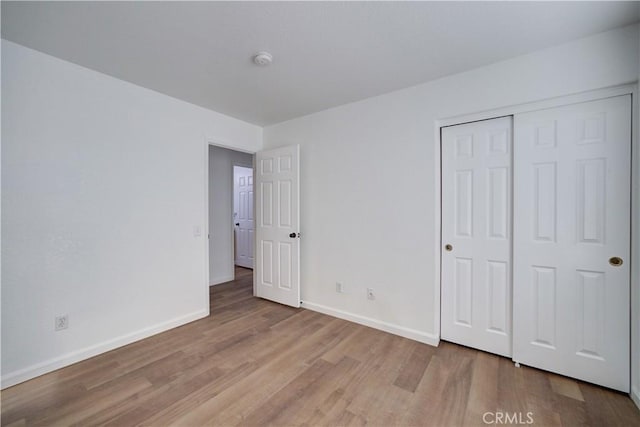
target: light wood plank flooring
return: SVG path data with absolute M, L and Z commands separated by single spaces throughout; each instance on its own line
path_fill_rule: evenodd
M 235 281 L 211 288 L 211 316 L 4 390 L 1 395 L 3 425 L 60 425 L 159 426 L 244 425 L 248 426 L 329 425 L 426 426 L 479 425 L 496 420 L 527 423 L 529 411 L 535 426 L 605 425 L 640 426 L 640 412 L 626 395 L 527 367 L 515 368 L 510 360 L 449 343 L 443 343 L 436 348 L 307 310 L 290 308 L 252 297 L 251 270 L 237 269 Z

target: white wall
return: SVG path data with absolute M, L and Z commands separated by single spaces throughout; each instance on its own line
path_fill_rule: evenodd
M 207 138 L 253 152 L 262 146 L 262 132 L 260 128 L 2 40 L 2 267 L 2 387 L 208 314 L 208 290 L 205 267 L 207 208 L 205 204 Z M 54 333 L 54 315 L 69 314 L 70 328 Z M 202 228 L 202 235 L 194 238 L 194 225 Z
M 551 98 L 636 81 L 638 77 L 638 26 L 630 26 L 384 95 L 264 128 L 265 149 L 294 143 L 301 145 L 301 275 L 301 292 L 305 306 L 356 320 L 429 342 L 436 343 L 440 332 L 435 317 L 439 306 L 436 277 L 439 257 L 438 182 L 439 149 L 436 145 L 436 120 Z M 372 287 L 378 295 L 375 301 L 366 300 L 366 287 Z M 335 293 L 335 281 L 343 282 L 347 290 L 345 294 Z
M 237 164 L 251 167 L 254 155 L 214 146 L 209 146 L 209 211 L 210 239 L 209 244 L 210 274 L 209 281 L 211 285 L 222 283 L 233 279 L 234 275 L 233 236 L 233 219 L 232 215 L 233 205 L 233 165 Z

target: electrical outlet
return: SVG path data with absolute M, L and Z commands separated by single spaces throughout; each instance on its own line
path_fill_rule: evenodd
M 367 288 L 367 299 L 371 300 L 375 300 L 375 296 L 374 291 L 372 288 Z
M 69 321 L 68 314 L 67 314 L 55 317 L 55 331 L 59 331 L 65 329 L 67 329 L 69 325 Z
M 336 292 L 339 293 L 344 293 L 344 285 L 342 283 L 338 282 L 336 282 Z

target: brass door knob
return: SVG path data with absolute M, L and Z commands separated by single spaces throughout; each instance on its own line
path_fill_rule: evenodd
M 453 246 L 450 244 L 446 244 L 445 246 L 445 250 L 449 252 L 453 250 Z
M 623 262 L 622 258 L 618 257 L 611 257 L 609 260 L 609 264 L 612 266 L 617 267 L 621 266 L 623 263 Z

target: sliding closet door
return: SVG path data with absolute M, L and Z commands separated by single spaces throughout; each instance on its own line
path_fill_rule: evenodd
M 501 118 L 442 128 L 442 226 L 441 339 L 506 356 L 511 356 L 511 205 L 511 169 L 512 117 Z
M 629 388 L 630 220 L 630 176 L 631 96 L 620 96 L 607 99 L 516 115 L 514 129 L 514 361 L 627 392 Z

